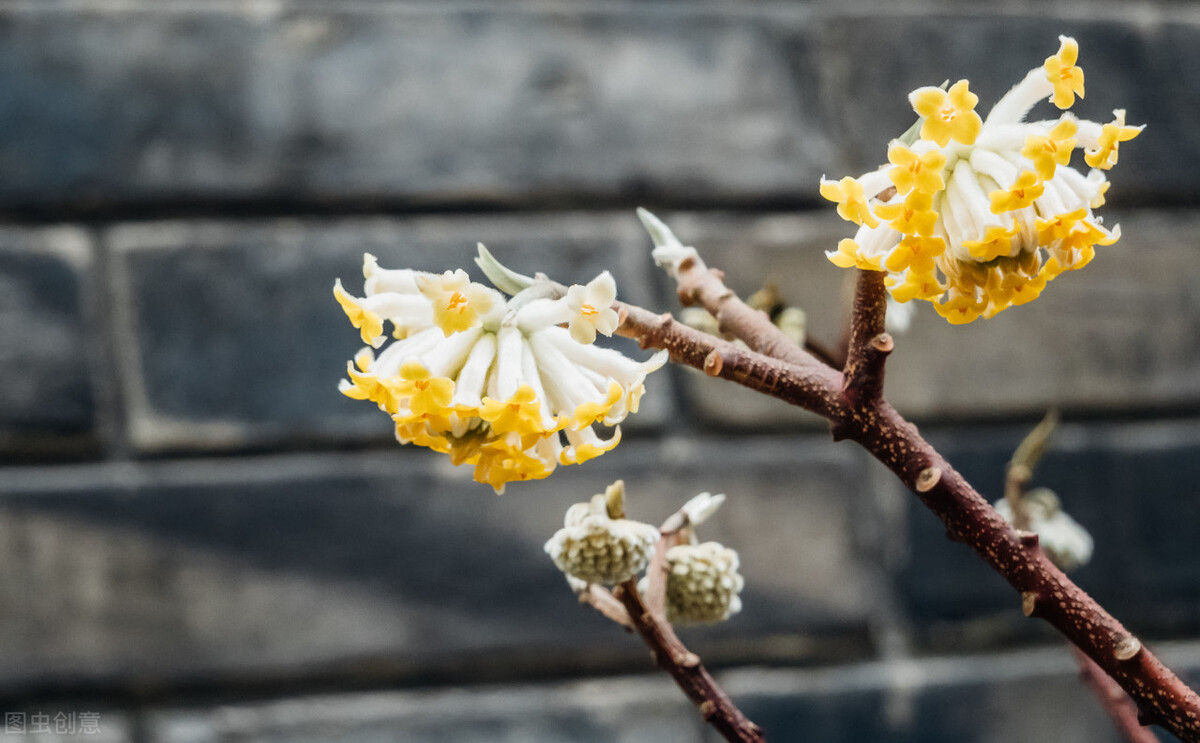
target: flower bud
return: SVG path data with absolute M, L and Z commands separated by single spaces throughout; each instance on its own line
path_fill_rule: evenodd
M 744 580 L 738 572 L 739 560 L 737 552 L 714 541 L 696 545 L 677 545 L 666 552 L 669 571 L 666 592 L 667 620 L 677 624 L 700 624 L 721 622 L 742 609 L 739 594 L 744 585 Z
M 575 504 L 568 509 L 564 526 L 545 544 L 545 550 L 559 569 L 569 577 L 589 583 L 612 585 L 624 582 L 644 570 L 652 556 L 659 537 L 659 530 L 651 525 L 627 519 L 614 519 L 609 516 L 604 493 L 592 497 L 591 502 Z

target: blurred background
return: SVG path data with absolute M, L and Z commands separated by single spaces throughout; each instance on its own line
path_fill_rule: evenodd
M 969 77 L 983 111 L 1070 33 L 1079 40 L 1088 93 L 1077 112 L 1104 122 L 1120 107 L 1147 131 L 1122 149 L 1104 219 L 1126 235 L 1083 271 L 1059 278 L 1038 301 L 966 327 L 951 327 L 922 305 L 888 364 L 887 394 L 986 496 L 999 499 L 1010 452 L 1050 405 L 1066 419 L 1036 476 L 1096 538 L 1096 557 L 1075 579 L 1189 679 L 1200 680 L 1200 150 L 1200 17 L 1191 3 L 937 3 L 644 1 L 389 2 L 47 0 L 0 5 L 0 704 L 8 735 L 141 743 L 380 741 L 687 741 L 716 739 L 636 640 L 576 602 L 542 549 L 568 507 L 624 477 L 632 515 L 656 523 L 700 490 L 728 493 L 728 504 L 699 534 L 741 550 L 745 611 L 720 627 L 682 633 L 773 741 L 1118 741 L 1055 632 L 1021 616 L 1018 596 L 853 444 L 832 442 L 822 421 L 679 368 L 657 372 L 617 451 L 498 496 L 434 453 L 395 446 L 386 416 L 335 391 L 359 340 L 330 294 L 335 276 L 357 293 L 363 251 L 387 267 L 468 268 L 478 240 L 514 269 L 578 283 L 611 268 L 623 299 L 660 311 L 678 309 L 632 209 L 652 208 L 746 296 L 769 279 L 808 314 L 811 335 L 833 345 L 844 325 L 848 276 L 822 256 L 851 231 L 817 195 L 818 177 L 858 174 L 885 161 L 886 142 L 912 124 L 908 90 Z

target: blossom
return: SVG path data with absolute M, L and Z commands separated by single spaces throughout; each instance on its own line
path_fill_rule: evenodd
M 603 494 L 597 494 L 587 502 L 574 504 L 567 510 L 563 528 L 557 531 L 545 545 L 545 550 L 559 569 L 569 577 L 587 583 L 614 585 L 628 580 L 643 571 L 653 556 L 660 533 L 658 528 L 649 524 L 623 518 L 614 518 L 609 505 L 615 489 L 623 496 L 624 484 L 618 480 Z
M 569 288 L 566 297 L 567 306 L 570 311 L 569 330 L 572 338 L 580 343 L 587 344 L 594 342 L 597 331 L 605 335 L 612 335 L 618 324 L 617 313 L 610 307 L 615 300 L 616 291 L 614 279 L 608 271 L 604 271 L 585 286 L 576 285 Z
M 1105 124 L 1079 119 L 1067 111 L 1052 120 L 1025 121 L 1032 106 L 1045 100 L 1065 109 L 1084 96 L 1083 73 L 1078 66 L 1078 45 L 1070 37 L 1061 37 L 1059 52 L 1031 71 L 994 105 L 982 121 L 974 110 L 977 99 L 963 79 L 948 89 L 922 87 L 910 94 L 910 102 L 921 118 L 909 133 L 888 145 L 888 164 L 856 178 L 821 180 L 821 195 L 837 203 L 840 215 L 859 226 L 855 237 L 844 239 L 827 256 L 836 266 L 888 272 L 886 284 L 895 301 L 922 299 L 932 302 L 939 313 L 952 323 L 966 323 L 1032 300 L 1058 275 L 1084 267 L 1094 256 L 1096 246 L 1107 246 L 1119 240 L 1119 227 L 1106 228 L 1094 211 L 1103 204 L 1109 183 L 1104 172 L 1117 163 L 1118 144 L 1135 138 L 1143 127 L 1126 126 L 1124 109 L 1114 111 L 1114 122 Z M 1074 150 L 1083 148 L 1090 171 L 1086 174 L 1070 166 Z
M 920 138 L 933 141 L 944 148 L 951 139 L 964 144 L 973 144 L 982 126 L 982 120 L 974 110 L 979 98 L 968 90 L 968 80 L 960 80 L 946 91 L 935 87 L 924 87 L 912 92 L 909 97 L 914 110 L 923 120 L 920 132 Z
M 547 280 L 507 299 L 495 289 L 471 282 L 463 270 L 441 274 L 379 268 L 373 255 L 364 257 L 365 297 L 353 297 L 336 281 L 333 294 L 369 346 L 357 353 L 338 388 L 348 397 L 374 402 L 393 419 L 397 439 L 403 444 L 414 443 L 449 455 L 452 463 L 474 465 L 474 478 L 502 492 L 507 481 L 545 478 L 559 465 L 582 463 L 614 448 L 620 440 L 619 422 L 638 409 L 646 375 L 666 363 L 664 350 L 643 363 L 578 340 L 583 333 L 559 325 L 591 322 L 590 336 L 615 329 L 615 317 L 607 316 L 616 291 L 610 275 L 603 274 L 588 285 L 555 293 Z M 385 347 L 384 321 L 392 325 L 392 342 Z M 593 428 L 612 429 L 603 439 Z M 568 296 L 586 299 L 575 308 Z M 515 288 L 512 280 L 501 282 L 508 288 Z

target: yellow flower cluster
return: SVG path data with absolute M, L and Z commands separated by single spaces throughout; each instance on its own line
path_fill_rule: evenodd
M 506 482 L 545 478 L 560 464 L 579 464 L 614 448 L 620 440 L 619 427 L 605 440 L 592 430 L 594 425 L 614 426 L 638 407 L 646 374 L 665 363 L 665 351 L 645 362 L 636 362 L 615 351 L 589 345 L 597 330 L 610 335 L 617 321 L 610 306 L 616 293 L 612 277 L 606 272 L 585 287 L 572 287 L 564 297 L 505 298 L 496 290 L 471 282 L 463 270 L 438 275 L 407 270 L 381 270 L 371 255 L 364 259 L 365 297 L 357 299 L 335 282 L 334 295 L 368 346 L 357 354 L 339 388 L 349 398 L 372 401 L 392 417 L 400 444 L 414 443 L 449 455 L 453 463 L 473 465 L 475 479 L 502 493 Z M 393 325 L 393 342 L 376 355 L 374 349 L 385 345 L 384 321 Z
M 920 119 L 912 134 L 888 145 L 888 164 L 863 176 L 821 181 L 821 196 L 838 204 L 838 214 L 860 227 L 854 239 L 846 239 L 826 255 L 837 266 L 886 271 L 889 290 L 900 303 L 917 298 L 933 302 L 940 315 L 955 324 L 990 316 L 1035 299 L 1049 282 L 1063 272 L 1082 268 L 1093 258 L 1095 246 L 1115 243 L 1120 228 L 1106 229 L 1092 211 L 1102 205 L 1109 184 L 1103 172 L 1116 164 L 1119 143 L 1134 139 L 1143 127 L 1125 126 L 1125 111 L 1114 110 L 1114 122 L 1102 125 L 1065 113 L 1053 121 L 1024 122 L 1030 107 L 1045 99 L 1065 110 L 1084 95 L 1083 72 L 1077 65 L 1078 46 L 1074 39 L 1060 36 L 1060 51 L 1030 72 L 992 108 L 985 121 L 974 111 L 978 100 L 964 79 L 944 90 L 927 86 L 910 93 L 910 103 Z M 1085 149 L 1085 162 L 1094 169 L 1086 176 L 1069 166 L 1076 148 Z

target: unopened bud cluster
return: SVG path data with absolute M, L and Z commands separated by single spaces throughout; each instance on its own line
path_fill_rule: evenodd
M 738 595 L 744 586 L 744 580 L 738 572 L 739 560 L 737 552 L 714 541 L 696 545 L 677 545 L 667 552 L 669 571 L 666 593 L 667 617 L 672 623 L 685 624 L 713 623 L 722 621 L 741 611 L 741 601 Z
M 630 579 L 644 570 L 652 556 L 659 537 L 659 530 L 651 525 L 622 518 L 614 519 L 609 515 L 605 494 L 598 494 L 587 503 L 578 503 L 568 508 L 564 526 L 545 544 L 545 550 L 559 569 L 568 576 L 587 583 L 614 585 Z

